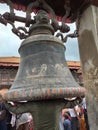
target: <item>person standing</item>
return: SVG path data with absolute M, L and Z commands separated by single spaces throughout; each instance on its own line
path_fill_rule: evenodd
M 72 130 L 80 130 L 79 119 L 78 119 L 80 108 L 77 106 L 79 105 L 75 106 L 74 108 L 69 108 L 69 112 L 71 117 L 71 122 Z
M 30 113 L 24 113 L 16 115 L 16 130 L 29 130 L 29 124 L 30 120 L 31 116 L 30 118 Z
M 14 127 L 12 127 L 11 121 L 12 117 L 12 113 L 7 110 L 7 114 L 6 119 L 7 119 L 6 122 L 7 126 L 7 130 L 15 130 Z
M 68 113 L 65 113 L 64 116 L 64 120 L 63 124 L 64 126 L 64 130 L 72 130 L 71 127 L 72 129 L 71 125 L 71 121 L 70 121 Z
M 86 126 L 87 130 L 90 130 L 88 121 L 88 117 L 86 104 L 86 99 L 87 98 L 83 97 L 82 102 L 82 107 L 84 111 L 84 119 L 85 117 Z
M 7 110 L 4 104 L 3 99 L 1 94 L 0 96 L 0 130 L 7 130 L 6 117 Z

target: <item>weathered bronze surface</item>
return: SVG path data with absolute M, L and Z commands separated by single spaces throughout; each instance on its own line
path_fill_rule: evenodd
M 63 42 L 66 42 L 68 37 L 75 37 L 78 35 L 77 31 L 64 37 L 60 33 L 68 33 L 70 29 L 66 24 L 67 21 L 74 22 L 82 12 L 89 4 L 89 1 L 84 0 L 76 1 L 77 3 L 72 2 L 74 1 L 56 1 L 56 2 L 48 0 L 44 1 L 45 0 L 28 1 L 30 0 L 24 2 L 22 1 L 5 0 L 5 2 L 9 5 L 10 9 L 10 13 L 6 12 L 6 13 L 0 16 L 0 22 L 6 25 L 9 23 L 13 26 L 12 30 L 15 34 L 21 38 L 26 38 L 22 43 L 19 49 L 20 57 L 20 64 L 19 69 L 14 82 L 12 86 L 8 92 L 4 96 L 5 100 L 10 101 L 17 102 L 17 105 L 14 107 L 10 107 L 14 113 L 31 112 L 34 119 L 34 130 L 59 130 L 59 122 L 60 112 L 63 107 L 66 107 L 66 104 L 70 102 L 63 98 L 67 98 L 80 97 L 75 99 L 77 102 L 72 101 L 70 104 L 76 105 L 81 98 L 81 96 L 85 96 L 85 88 L 79 86 L 71 74 L 66 63 L 65 56 L 65 47 Z M 26 11 L 26 18 L 17 16 L 14 12 L 14 8 L 22 10 Z M 20 27 L 16 28 L 14 23 L 15 21 L 24 22 L 26 27 L 30 27 L 29 28 L 28 32 L 26 28 Z M 38 11 L 36 16 L 35 16 L 33 21 L 31 18 L 31 13 L 34 9 L 39 10 L 41 9 L 46 11 Z M 58 14 L 61 19 L 62 23 L 63 24 L 59 25 L 56 18 Z M 59 30 L 60 32 L 58 35 L 54 36 L 54 33 Z M 50 20 L 47 14 L 47 13 L 50 14 Z M 25 101 L 23 105 L 22 105 L 21 101 Z M 61 40 L 57 37 L 61 36 Z M 21 30 L 25 33 L 21 33 L 20 31 Z
M 21 56 L 19 69 L 15 80 L 11 88 L 5 96 L 7 100 L 15 101 L 30 100 L 41 100 L 61 98 L 65 98 L 71 97 L 69 98 L 76 97 L 80 97 L 85 95 L 85 89 L 77 84 L 70 72 L 66 63 L 65 62 L 65 47 L 60 39 L 53 36 L 53 29 L 45 12 L 46 11 L 39 11 L 36 17 L 36 22 L 30 29 L 30 37 L 23 41 L 19 49 L 20 56 Z
M 31 19 L 30 14 L 33 10 L 36 14 L 36 10 L 40 8 L 36 8 L 34 7 L 38 7 L 38 3 L 44 2 L 44 7 L 48 4 L 54 11 L 54 12 L 49 8 L 47 8 L 49 12 L 51 14 L 52 22 L 53 20 L 54 24 L 52 27 L 58 30 L 62 30 L 64 23 L 73 22 L 77 20 L 79 16 L 80 15 L 84 13 L 86 8 L 90 5 L 94 5 L 98 7 L 98 1 L 96 0 L 45 0 L 47 1 L 41 0 L 37 0 L 37 2 L 34 0 L 23 0 L 25 1 L 19 0 L 0 0 L 0 3 L 6 3 L 11 6 L 10 7 L 10 13 L 2 15 L 0 15 L 0 22 L 6 26 L 9 20 L 13 27 L 13 32 L 21 38 L 25 38 L 28 37 L 28 32 L 25 29 L 21 28 L 16 29 L 12 23 L 16 21 L 22 22 L 26 23 L 27 28 L 28 27 L 32 24 L 35 24 L 35 21 Z M 57 80 L 61 80 L 61 76 L 59 72 L 63 72 L 63 69 L 66 70 L 64 67 L 68 67 L 66 65 L 63 67 L 63 63 L 61 59 L 63 59 L 64 47 L 61 42 L 59 42 L 56 37 L 56 39 L 54 43 L 52 40 L 53 37 L 50 36 L 52 30 L 50 29 L 47 34 L 46 29 L 44 32 L 46 37 L 45 39 L 46 41 L 50 40 L 51 46 L 47 41 L 47 43 L 48 51 L 50 47 L 51 49 L 49 50 L 55 50 L 54 53 L 53 52 L 49 53 L 49 67 L 46 63 L 47 59 L 43 57 L 47 57 L 47 53 L 43 56 L 39 54 L 41 58 L 44 58 L 43 62 L 38 65 L 37 59 L 37 55 L 35 60 L 33 57 L 34 62 L 36 59 L 35 65 L 34 69 L 34 63 L 32 60 L 28 61 L 28 55 L 29 53 L 32 58 L 31 52 L 32 51 L 25 51 L 26 47 L 32 50 L 34 46 L 35 50 L 39 52 L 44 49 L 47 50 L 45 45 L 42 39 L 42 40 L 38 37 L 35 38 L 31 47 L 32 40 L 28 39 L 28 41 L 24 41 L 20 48 L 21 60 L 20 71 L 16 78 L 16 80 L 12 87 L 12 89 L 8 95 L 6 95 L 8 100 L 10 100 L 14 97 L 14 101 L 18 101 L 17 96 L 20 96 L 22 100 L 23 99 L 21 95 L 23 91 L 23 95 L 28 96 L 26 100 L 31 100 L 35 97 L 31 95 L 34 94 L 33 91 L 26 80 L 23 81 L 25 81 L 24 86 L 25 84 L 24 92 L 23 90 L 20 94 L 19 91 L 15 92 L 18 88 L 19 87 L 20 92 L 22 87 L 21 81 L 20 83 L 19 81 L 19 86 L 16 85 L 18 80 L 24 80 L 20 77 L 29 77 L 30 83 L 37 83 L 37 81 L 33 82 L 32 77 L 37 76 L 42 69 L 45 73 L 43 74 L 45 78 L 49 80 L 48 82 L 44 78 L 45 82 L 50 83 L 50 77 L 47 77 L 47 72 L 49 76 L 53 69 L 54 70 L 51 76 L 55 77 L 55 71 L 58 75 Z M 83 31 L 81 35 L 79 40 L 81 45 L 80 46 L 81 61 L 82 61 L 84 73 L 84 83 L 89 93 L 87 95 L 88 102 L 87 102 L 89 114 L 90 125 L 90 129 L 93 130 L 97 130 L 98 128 L 98 122 L 97 118 L 98 113 L 97 109 L 98 105 L 98 95 L 97 91 L 96 91 L 98 87 L 97 77 L 98 69 L 97 71 L 98 62 L 96 56 L 98 53 L 97 48 L 97 29 L 97 25 L 94 23 L 98 23 L 97 17 L 95 17 L 94 11 L 98 12 L 97 11 L 97 9 L 93 8 L 94 9 L 90 8 L 92 12 L 88 13 L 81 18 L 84 22 L 82 25 L 80 30 L 83 29 Z M 48 130 L 49 129 L 53 130 L 57 130 L 60 128 L 54 124 L 58 124 L 58 121 L 56 119 L 60 118 L 59 117 L 59 110 L 61 109 L 63 105 L 62 101 L 60 101 L 58 106 L 58 99 L 54 101 L 48 102 L 50 100 L 44 100 L 47 102 L 39 101 L 39 98 L 44 99 L 42 98 L 46 96 L 45 93 L 51 94 L 49 92 L 53 92 L 53 95 L 57 94 L 56 97 L 60 91 L 56 89 L 54 85 L 52 91 L 46 91 L 42 94 L 45 95 L 42 97 L 36 97 L 38 101 L 35 104 L 34 100 L 33 102 L 25 103 L 26 106 L 24 111 L 24 106 L 21 106 L 15 109 L 20 113 L 24 112 L 31 111 L 32 116 L 34 112 L 34 121 L 36 128 L 36 130 L 41 130 L 39 129 L 46 130 L 47 126 L 44 126 L 44 120 L 45 119 L 46 119 L 49 114 L 53 115 L 54 119 L 54 120 L 47 120 L 50 122 L 52 123 L 48 124 Z M 26 12 L 26 18 L 17 16 L 14 13 L 13 9 L 22 10 Z M 41 114 L 44 110 L 44 106 L 45 104 L 47 110 L 51 108 L 52 106 L 52 111 L 45 111 L 45 118 L 44 117 L 43 119 Z M 54 19 L 57 19 L 58 21 L 62 21 L 62 26 L 57 26 L 57 25 Z M 38 50 L 39 42 L 35 42 L 37 38 L 38 38 L 38 41 L 41 41 L 41 50 Z M 28 66 L 27 69 L 25 65 L 25 71 L 21 68 L 23 64 Z M 67 37 L 63 38 L 61 34 L 60 34 L 62 41 L 66 41 Z M 35 37 L 32 31 L 30 31 L 30 32 L 31 37 Z M 20 33 L 19 29 L 20 30 L 24 30 L 25 34 Z M 56 85 L 60 86 L 54 79 L 53 81 Z M 40 122 L 39 121 L 43 122 L 40 126 L 36 124 Z M 55 67 L 56 62 L 60 66 L 56 68 Z M 52 54 L 54 55 L 53 60 L 54 61 L 50 60 L 52 58 L 51 54 Z M 60 53 L 61 58 L 58 58 L 58 53 L 60 52 Z M 27 93 L 27 92 L 31 92 L 30 96 L 29 97 Z M 92 16 L 90 20 L 88 20 L 88 16 Z M 57 57 L 55 61 L 55 57 L 55 53 L 57 53 Z M 32 63 L 32 66 L 30 66 L 30 68 L 28 63 Z M 24 76 L 25 75 L 19 73 L 22 72 L 26 74 L 28 74 Z M 27 91 L 27 87 L 30 89 L 32 91 Z M 52 61 L 53 65 L 51 66 L 50 61 Z M 50 39 L 47 38 L 48 34 L 49 32 L 49 37 Z M 31 6 L 30 10 L 26 8 L 30 7 Z M 59 60 L 62 63 L 62 64 L 59 64 Z M 87 53 L 88 49 L 89 47 L 89 53 Z M 32 53 L 32 54 L 36 55 L 36 51 L 35 53 Z M 69 35 L 72 37 L 75 35 Z M 51 104 L 55 102 L 55 105 Z M 27 108 L 29 104 L 30 108 Z M 83 19 L 84 16 L 86 20 Z M 41 38 L 42 38 L 42 34 L 41 33 Z M 50 98 L 50 95 L 47 97 Z M 41 107 L 41 110 L 38 108 Z M 67 32 L 65 28 L 65 32 Z M 35 85 L 34 88 L 36 90 Z M 38 70 L 41 70 L 39 71 L 35 71 Z M 41 78 L 43 79 L 42 75 Z M 93 23 L 94 27 L 92 25 Z M 77 29 L 79 29 L 78 26 Z M 63 50 L 63 52 L 60 51 Z M 39 126 L 39 128 L 36 127 Z M 41 85 L 43 88 L 42 84 Z M 31 109 L 32 106 L 32 111 Z M 37 107 L 37 112 L 36 110 Z M 38 117 L 40 118 L 35 118 Z
M 53 27 L 51 24 L 46 12 L 41 10 L 42 11 L 38 11 L 38 13 L 35 18 L 35 24 L 32 25 L 29 30 L 30 36 L 23 41 L 19 49 L 20 57 L 20 64 L 19 69 L 14 82 L 12 86 L 9 90 L 4 96 L 4 100 L 10 101 L 17 102 L 16 107 L 12 106 L 8 107 L 9 110 L 17 114 L 27 112 L 31 112 L 34 122 L 34 130 L 59 130 L 59 119 L 61 111 L 62 108 L 67 107 L 72 107 L 77 104 L 81 102 L 81 96 L 85 96 L 85 89 L 77 84 L 70 71 L 69 70 L 65 60 L 65 47 L 62 41 L 58 38 L 54 36 L 54 32 L 55 32 Z M 71 101 L 66 100 L 73 97 L 77 97 L 77 98 Z M 21 102 L 24 101 L 26 102 Z

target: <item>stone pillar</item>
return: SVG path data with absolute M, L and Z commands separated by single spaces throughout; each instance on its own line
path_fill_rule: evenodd
M 89 120 L 90 130 L 98 130 L 98 7 L 92 6 L 90 6 L 83 14 L 81 18 L 80 25 L 79 35 L 80 35 L 78 39 L 79 45 L 80 58 L 83 71 L 84 85 L 87 91 L 86 95 L 87 105 L 88 114 Z

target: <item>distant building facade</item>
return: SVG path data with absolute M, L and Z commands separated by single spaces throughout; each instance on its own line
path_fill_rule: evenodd
M 0 57 L 0 90 L 5 89 L 9 89 L 14 81 L 15 77 L 16 76 L 20 61 L 19 57 Z M 76 81 L 77 82 L 82 86 L 83 86 L 83 82 L 82 73 L 81 69 L 80 62 L 74 61 L 67 61 L 68 66 L 70 70 L 72 73 L 72 74 Z

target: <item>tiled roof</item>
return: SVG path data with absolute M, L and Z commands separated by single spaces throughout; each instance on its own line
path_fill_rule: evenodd
M 3 66 L 18 66 L 20 61 L 20 58 L 18 57 L 0 57 L 0 65 Z
M 80 66 L 80 62 L 78 61 L 67 61 L 68 65 L 73 66 Z
M 70 69 L 71 68 L 74 69 L 72 68 L 78 69 L 82 66 L 81 65 L 79 61 L 67 61 L 67 63 Z
M 20 58 L 18 57 L 0 57 L 0 65 L 5 65 L 6 66 L 7 65 L 18 66 L 20 61 Z M 68 66 L 71 68 L 80 68 L 80 66 L 81 66 L 79 61 L 67 61 Z
M 19 63 L 20 59 L 19 57 L 0 57 L 0 63 Z

